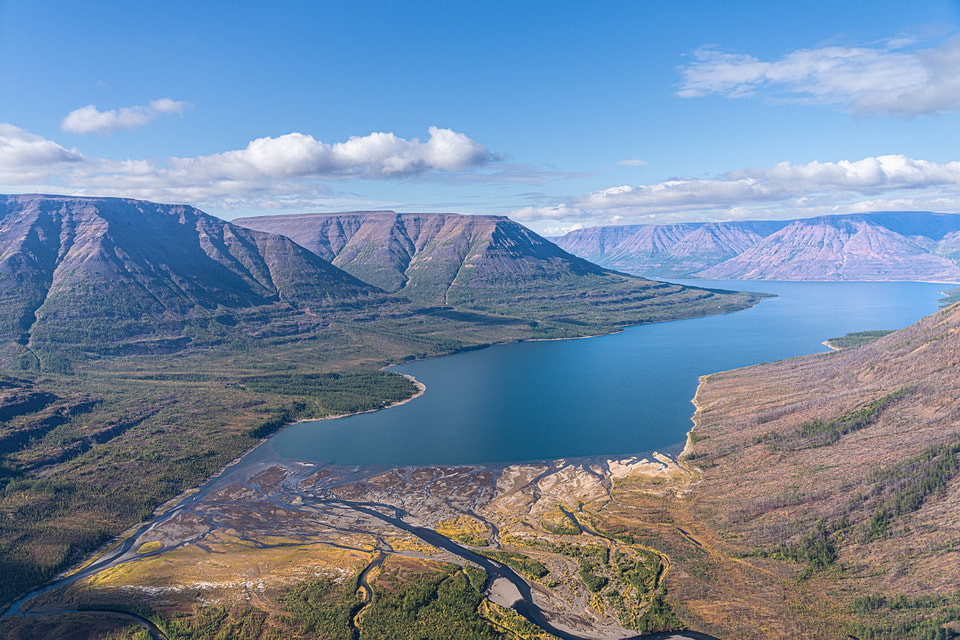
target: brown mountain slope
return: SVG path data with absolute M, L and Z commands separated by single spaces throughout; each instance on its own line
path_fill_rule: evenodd
M 861 217 L 849 219 L 835 219 L 825 218 L 795 221 L 732 258 L 697 273 L 699 277 L 723 279 L 836 280 L 951 280 L 960 277 L 960 267 L 949 259 L 930 252 L 930 243 L 920 238 L 906 237 Z
M 361 279 L 425 305 L 444 305 L 532 319 L 578 323 L 581 327 L 598 320 L 629 324 L 731 310 L 744 303 L 704 290 L 680 287 L 615 273 L 570 254 L 521 225 L 503 217 L 433 213 L 355 212 L 334 214 L 279 215 L 235 220 L 237 224 L 286 236 Z
M 285 238 L 244 229 L 185 206 L 174 206 L 122 199 L 45 196 L 3 196 L 0 205 L 0 339 L 81 344 L 119 341 L 137 336 L 179 334 L 186 320 L 199 318 L 221 307 L 235 310 L 272 307 L 278 311 L 299 308 L 318 310 L 325 306 L 376 298 L 376 290 L 334 267 Z
M 664 266 L 683 270 L 692 269 L 699 270 L 704 269 L 716 263 L 741 254 L 763 240 L 763 236 L 749 226 L 725 227 L 720 224 L 705 224 L 687 234 L 670 248 L 669 258 L 663 261 Z
M 707 376 L 698 392 L 696 425 L 688 460 L 704 469 L 705 481 L 689 505 L 694 518 L 721 539 L 727 555 L 746 559 L 758 580 L 804 593 L 805 606 L 791 614 L 821 630 L 806 637 L 834 637 L 839 628 L 859 638 L 935 638 L 941 625 L 960 620 L 960 608 L 955 596 L 960 574 L 960 306 L 955 305 L 876 342 L 844 352 L 817 355 Z M 742 603 L 724 612 L 701 610 L 701 614 L 744 638 L 775 638 L 744 622 L 754 619 Z
M 570 252 L 608 267 L 634 273 L 677 277 L 690 275 L 741 253 L 787 223 L 770 222 L 689 223 L 588 228 L 574 231 L 554 240 L 560 246 Z
M 392 212 L 354 212 L 337 214 L 282 215 L 237 219 L 236 223 L 250 228 L 284 235 L 357 277 L 389 291 L 400 292 L 412 299 L 434 302 L 455 303 L 463 287 L 516 286 L 533 279 L 555 279 L 564 275 L 604 275 L 606 270 L 565 252 L 520 225 L 502 217 L 432 213 L 422 214 L 400 214 Z

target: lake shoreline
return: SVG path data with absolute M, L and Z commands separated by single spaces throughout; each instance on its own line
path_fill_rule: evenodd
M 677 456 L 677 460 L 680 461 L 692 452 L 693 442 L 693 433 L 698 425 L 698 418 L 701 408 L 699 401 L 699 395 L 709 377 L 719 372 L 707 374 L 699 376 L 697 389 L 691 401 L 695 408 L 694 414 L 691 418 L 693 425 L 686 433 L 686 440 L 683 449 Z
M 611 458 L 567 459 L 523 464 L 387 468 L 320 465 L 282 458 L 269 448 L 259 448 L 224 473 L 201 486 L 200 490 L 139 527 L 120 549 L 108 550 L 96 564 L 47 586 L 42 593 L 66 587 L 123 564 L 134 563 L 192 544 L 217 544 L 217 536 L 209 537 L 210 530 L 233 530 L 254 548 L 259 541 L 285 535 L 286 518 L 263 518 L 262 503 L 290 504 L 314 514 L 299 524 L 310 544 L 330 544 L 341 549 L 344 541 L 337 537 L 322 543 L 323 537 L 359 527 L 363 533 L 391 541 L 400 530 L 437 549 L 423 558 L 407 549 L 379 549 L 394 558 L 411 557 L 458 564 L 479 563 L 491 579 L 508 575 L 525 600 L 498 603 L 515 611 L 537 626 L 568 640 L 595 638 L 642 640 L 661 637 L 710 638 L 702 635 L 632 635 L 612 616 L 599 620 L 567 616 L 566 592 L 551 592 L 535 603 L 530 592 L 538 589 L 536 582 L 522 578 L 511 569 L 477 555 L 474 549 L 445 538 L 436 530 L 437 522 L 455 514 L 483 519 L 496 532 L 504 531 L 513 520 L 495 516 L 517 508 L 529 515 L 550 511 L 512 498 L 517 487 L 536 487 L 537 499 L 571 506 L 587 496 L 604 502 L 614 481 L 629 477 L 649 484 L 654 491 L 663 491 L 663 482 L 672 486 L 672 491 L 685 492 L 693 485 L 696 476 L 660 453 L 651 457 L 621 456 Z M 40 592 L 33 592 L 20 601 L 11 615 L 39 616 L 69 613 L 65 608 L 40 602 L 40 610 L 30 610 Z M 243 560 L 243 550 L 215 549 L 217 563 Z M 220 505 L 230 502 L 229 525 L 220 524 Z M 161 543 L 156 550 L 141 552 L 145 545 Z M 179 515 L 189 513 L 191 520 L 185 524 Z M 585 535 L 598 536 L 588 526 Z M 193 518 L 205 524 L 195 528 Z M 604 536 L 613 545 L 617 540 Z
M 405 377 L 414 384 L 415 392 L 403 400 L 387 404 L 381 407 L 360 412 L 326 416 L 322 418 L 298 420 L 284 425 L 270 436 L 260 439 L 258 443 L 221 468 L 199 485 L 184 492 L 157 508 L 153 521 L 166 519 L 164 514 L 200 501 L 217 480 L 246 479 L 250 477 L 254 469 L 265 470 L 274 463 L 279 455 L 272 447 L 262 447 L 278 433 L 299 422 L 315 422 L 358 415 L 362 413 L 375 413 L 381 410 L 405 404 L 424 395 L 427 385 L 421 382 L 412 374 L 397 372 Z M 590 459 L 600 463 L 603 468 L 610 470 L 626 463 L 630 465 L 641 462 L 642 454 L 618 454 L 616 455 L 594 455 L 569 457 L 547 456 L 513 462 L 446 465 L 441 464 L 375 465 L 371 464 L 345 465 L 340 467 L 344 473 L 351 475 L 365 475 L 375 469 L 407 471 L 417 469 L 440 469 L 457 466 L 463 468 L 483 468 L 494 472 L 501 471 L 509 466 L 533 465 L 540 463 L 558 467 L 561 463 L 585 463 Z M 702 473 L 692 465 L 683 465 L 683 459 L 694 454 L 697 430 L 701 426 L 702 418 L 701 412 L 704 408 L 701 392 L 712 377 L 728 371 L 753 366 L 757 363 L 725 368 L 717 368 L 715 372 L 699 375 L 697 386 L 692 399 L 684 401 L 689 409 L 690 403 L 696 408 L 690 419 L 693 425 L 684 431 L 685 439 L 667 448 L 679 447 L 682 441 L 682 449 L 679 454 L 664 455 L 680 467 L 688 467 L 693 473 Z M 123 541 L 129 537 L 137 537 L 135 526 L 105 544 L 73 570 L 80 570 L 91 561 L 105 554 L 111 554 L 111 546 Z M 579 336 L 571 338 L 560 338 L 536 340 L 523 340 L 517 342 L 559 342 L 574 341 L 589 337 L 600 337 L 624 332 L 628 328 L 632 328 L 643 325 L 631 325 L 615 332 L 602 334 L 598 336 Z M 334 465 L 297 460 L 284 456 L 279 456 L 293 467 L 331 468 L 339 465 Z M 684 423 L 669 422 L 660 422 L 661 425 L 674 428 L 674 424 L 682 429 Z M 676 321 L 665 321 L 658 323 L 643 323 L 648 326 L 669 324 Z M 689 398 L 689 388 L 685 386 L 684 397 Z M 433 379 L 428 378 L 435 393 L 439 390 L 434 387 Z M 513 343 L 499 343 L 493 346 L 509 345 Z M 581 371 L 582 375 L 589 375 L 588 371 Z M 543 418 L 543 422 L 550 422 L 550 418 Z M 408 362 L 388 366 L 400 366 Z M 634 396 L 628 396 L 627 404 Z M 435 356 L 429 360 L 435 360 L 440 358 Z M 659 456 L 654 455 L 654 460 L 658 460 Z M 637 636 L 645 638 L 656 636 Z M 475 349 L 466 349 L 462 351 L 471 351 Z M 693 333 L 704 333 L 702 330 Z M 702 351 L 696 355 L 702 356 Z M 443 388 L 438 391 L 443 394 Z M 592 466 L 586 463 L 586 468 Z M 701 364 L 706 361 L 698 360 Z M 828 347 L 832 345 L 822 343 Z M 675 346 L 676 342 L 670 343 Z
M 414 394 L 405 399 L 390 403 L 380 407 L 355 412 L 336 414 L 314 418 L 305 418 L 282 425 L 277 431 L 262 439 L 260 443 L 265 442 L 281 431 L 293 425 L 301 423 L 338 419 L 358 415 L 377 412 L 406 404 L 422 396 L 426 390 L 426 386 L 412 375 L 394 372 L 390 372 L 404 377 L 414 384 L 416 390 Z M 386 370 L 387 366 L 381 369 L 381 371 Z
M 633 325 L 613 334 L 515 341 L 496 345 L 500 349 L 459 350 L 450 357 L 392 363 L 386 370 L 413 375 L 430 387 L 431 394 L 403 412 L 350 417 L 349 421 L 276 432 L 273 444 L 282 455 L 333 464 L 416 465 L 533 461 L 567 456 L 613 455 L 660 450 L 673 455 L 689 455 L 696 440 L 696 425 L 691 426 L 698 376 L 823 351 L 823 338 L 875 326 L 905 326 L 931 310 L 943 287 L 910 283 L 789 283 L 771 290 L 777 297 L 744 310 L 743 314 L 713 314 L 697 318 Z M 703 281 L 699 285 L 728 289 L 744 286 L 744 282 Z M 872 303 L 872 316 L 850 311 Z M 609 379 L 603 391 L 585 380 Z M 584 343 L 581 338 L 607 336 L 607 340 Z M 538 370 L 549 383 L 537 382 Z M 382 442 L 378 449 L 363 443 Z M 480 390 L 487 401 L 470 391 Z

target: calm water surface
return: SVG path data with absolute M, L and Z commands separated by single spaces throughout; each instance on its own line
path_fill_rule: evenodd
M 770 292 L 779 295 L 739 313 L 633 327 L 614 335 L 577 340 L 516 343 L 403 365 L 392 370 L 414 376 L 428 387 L 422 398 L 388 410 L 339 419 L 301 423 L 287 428 L 272 438 L 273 447 L 283 457 L 330 464 L 414 465 L 510 462 L 598 455 L 625 455 L 656 450 L 679 452 L 694 409 L 691 402 L 702 374 L 826 350 L 821 341 L 853 331 L 902 328 L 935 311 L 945 285 L 922 283 L 845 283 L 694 281 L 691 285 Z

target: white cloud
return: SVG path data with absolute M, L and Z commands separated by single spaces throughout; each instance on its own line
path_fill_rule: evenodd
M 569 206 L 565 204 L 542 207 L 526 207 L 511 211 L 509 217 L 520 222 L 532 222 L 542 220 L 559 221 L 574 220 L 578 220 L 590 217 L 590 213 L 583 209 L 573 206 Z
M 190 103 L 179 101 L 175 101 L 169 98 L 163 98 L 151 101 L 149 104 L 150 109 L 160 113 L 171 114 L 175 113 L 180 115 L 186 109 L 190 107 Z
M 243 149 L 205 156 L 172 158 L 164 162 L 140 159 L 114 160 L 84 157 L 76 149 L 68 150 L 57 143 L 9 124 L 0 124 L 0 184 L 19 192 L 29 183 L 32 191 L 68 192 L 76 194 L 131 197 L 166 202 L 183 202 L 220 210 L 317 206 L 330 202 L 332 192 L 328 182 L 353 178 L 388 179 L 462 172 L 498 159 L 482 145 L 457 131 L 430 126 L 428 140 L 407 140 L 390 133 L 376 133 L 329 145 L 301 132 L 253 140 Z M 159 104 L 157 109 L 175 109 L 176 105 Z
M 794 51 L 775 61 L 763 61 L 748 54 L 723 52 L 711 47 L 705 47 L 693 52 L 693 62 L 681 69 L 682 82 L 676 95 L 691 98 L 714 94 L 736 98 L 762 93 L 770 97 L 817 104 L 835 105 L 857 114 L 894 116 L 903 118 L 960 110 L 960 37 L 954 37 L 933 48 L 903 51 L 898 49 L 906 40 L 890 40 L 882 47 L 827 47 Z
M 640 166 L 645 166 L 649 163 L 647 161 L 640 159 L 629 159 L 623 160 L 617 162 L 616 164 L 622 166 L 631 166 L 635 167 Z
M 44 180 L 57 171 L 64 170 L 83 162 L 84 158 L 77 149 L 67 149 L 55 142 L 29 132 L 10 124 L 0 122 L 0 184 L 30 183 Z
M 960 162 L 936 163 L 894 154 L 852 161 L 814 162 L 804 164 L 780 163 L 769 169 L 748 169 L 729 172 L 714 180 L 676 179 L 648 185 L 614 187 L 593 192 L 562 204 L 546 207 L 527 207 L 511 212 L 511 217 L 524 222 L 604 224 L 619 218 L 626 222 L 650 222 L 652 218 L 692 219 L 767 218 L 786 218 L 832 212 L 883 209 L 921 209 L 952 211 L 960 210 Z
M 266 137 L 253 140 L 244 149 L 190 158 L 171 158 L 167 175 L 187 174 L 215 179 L 230 177 L 238 179 L 315 177 L 359 177 L 382 178 L 399 177 L 433 171 L 454 172 L 487 163 L 492 157 L 485 147 L 461 133 L 430 126 L 428 141 L 422 142 L 416 138 L 406 140 L 391 133 L 378 132 L 362 137 L 352 137 L 346 142 L 327 144 L 301 133 L 291 133 L 274 138 Z
M 144 106 L 125 107 L 114 110 L 100 111 L 93 103 L 72 111 L 61 121 L 61 127 L 63 131 L 81 134 L 92 133 L 107 135 L 119 130 L 129 130 L 144 126 L 161 114 L 181 113 L 191 104 L 166 98 L 157 99 Z

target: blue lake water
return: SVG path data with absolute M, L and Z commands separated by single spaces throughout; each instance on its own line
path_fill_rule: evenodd
M 902 328 L 937 310 L 942 291 L 950 285 L 923 283 L 839 283 L 708 281 L 689 281 L 696 286 L 761 291 L 778 294 L 753 308 L 733 314 L 637 326 L 617 334 L 589 339 L 516 343 L 406 364 L 392 370 L 414 376 L 426 385 L 426 394 L 406 404 L 381 411 L 332 420 L 299 423 L 285 429 L 270 440 L 276 452 L 284 457 L 328 464 L 392 466 L 510 462 L 599 455 L 619 456 L 656 450 L 678 452 L 690 427 L 698 378 L 704 374 L 826 350 L 821 341 L 853 331 Z

